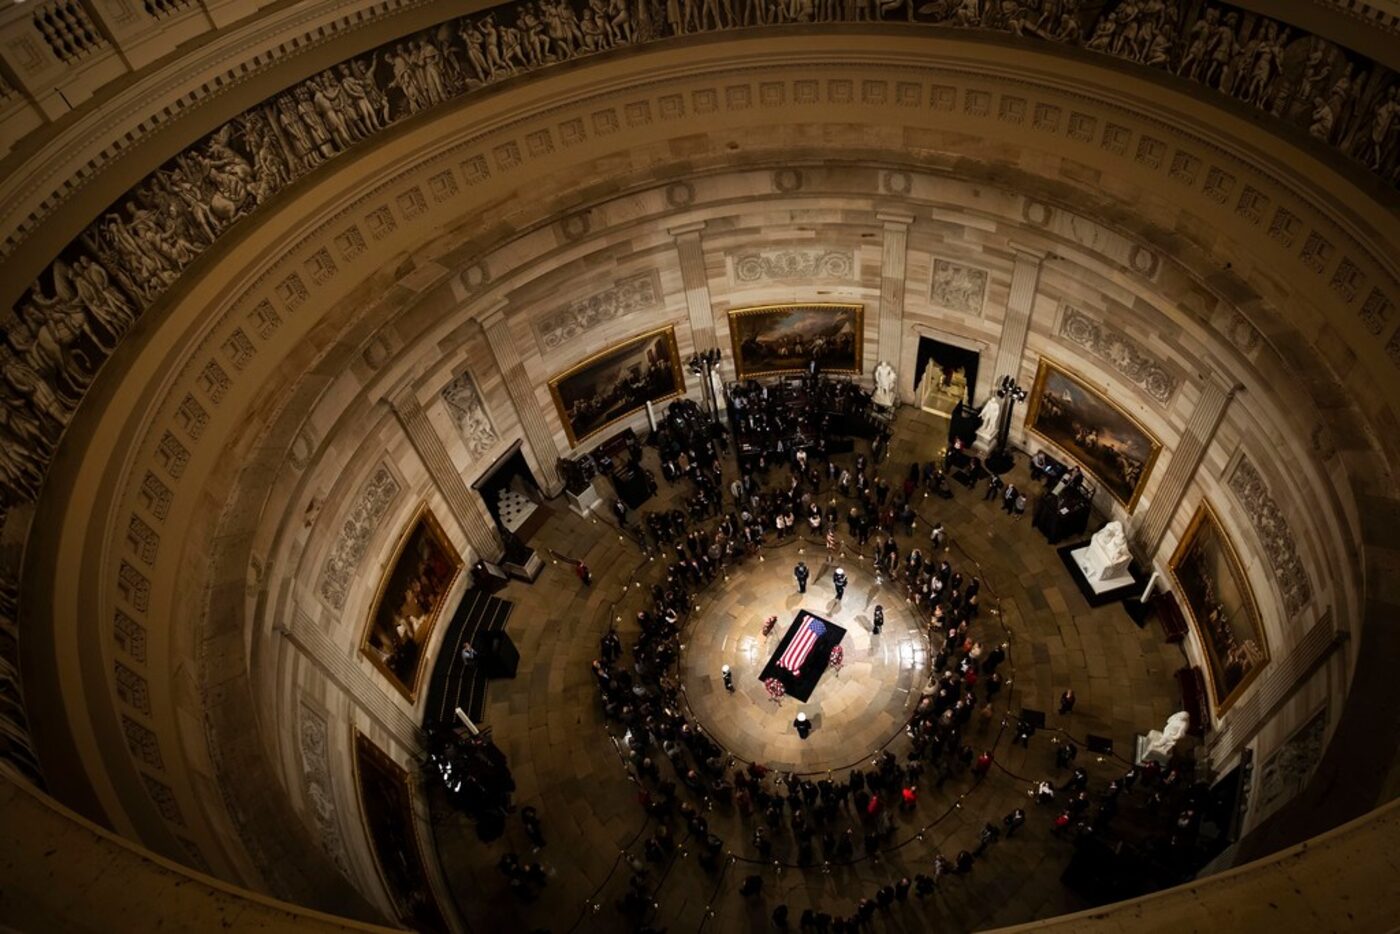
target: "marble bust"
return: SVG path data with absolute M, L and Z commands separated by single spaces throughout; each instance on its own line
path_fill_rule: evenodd
M 895 403 L 895 388 L 898 374 L 888 361 L 881 360 L 874 371 L 875 389 L 873 395 L 874 404 L 884 407 L 892 407 Z

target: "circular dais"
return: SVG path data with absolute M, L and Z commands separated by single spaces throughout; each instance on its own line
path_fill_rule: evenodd
M 858 765 L 885 747 L 907 724 L 929 672 L 929 642 L 900 586 L 881 580 L 855 556 L 837 559 L 850 580 L 842 600 L 836 600 L 831 576 L 837 566 L 809 547 L 803 556 L 794 548 L 781 548 L 731 571 L 695 596 L 699 605 L 682 632 L 679 668 L 681 684 L 694 717 L 708 734 L 736 757 L 782 771 L 816 773 Z M 841 668 L 828 666 L 805 703 L 789 696 L 774 702 L 759 677 L 801 609 L 844 628 Z M 792 570 L 799 557 L 807 561 L 811 574 L 805 594 L 798 594 Z M 814 726 L 805 740 L 800 737 L 793 721 L 801 711 Z M 885 622 L 879 635 L 872 632 L 875 606 L 883 606 Z M 779 620 L 766 637 L 763 632 L 765 618 L 776 614 Z M 730 666 L 734 691 L 724 687 L 723 666 Z

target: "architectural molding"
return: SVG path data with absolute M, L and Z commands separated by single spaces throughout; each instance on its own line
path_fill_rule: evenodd
M 420 730 L 413 717 L 404 711 L 387 686 L 371 677 L 353 658 L 354 649 L 338 644 L 315 623 L 301 607 L 295 607 L 290 625 L 280 624 L 276 631 L 338 687 L 364 714 L 405 748 L 415 753 L 421 749 Z
M 987 269 L 945 257 L 934 256 L 932 265 L 929 298 L 936 306 L 962 314 L 979 317 L 983 314 L 990 276 Z
M 1228 479 L 1228 486 L 1242 505 L 1260 541 L 1269 564 L 1282 593 L 1285 610 L 1289 616 L 1295 616 L 1309 604 L 1312 598 L 1311 579 L 1299 555 L 1291 527 L 1281 508 L 1270 492 L 1258 470 L 1247 455 L 1241 455 Z
M 1134 516 L 1130 528 L 1130 542 L 1140 557 L 1149 563 L 1155 558 L 1171 522 L 1184 499 L 1225 415 L 1229 403 L 1243 387 L 1240 383 L 1227 386 L 1213 375 L 1203 382 L 1197 402 L 1146 508 Z
M 511 333 L 505 314 L 505 302 L 499 302 L 477 317 L 487 339 L 539 471 L 540 486 L 549 497 L 557 495 L 564 488 L 557 469 L 559 452 Z
M 374 534 L 403 488 L 401 481 L 387 465 L 380 463 L 363 483 L 344 521 L 331 553 L 326 557 L 318 586 L 318 594 L 335 612 L 344 609 L 351 579 L 356 572 Z
M 1019 377 L 1036 296 L 1042 261 L 1040 257 L 1024 251 L 1016 251 L 1007 303 L 1004 311 L 1000 338 L 992 369 L 992 378 L 994 387 L 1003 376 Z
M 633 313 L 659 309 L 664 302 L 659 273 L 654 269 L 624 277 L 616 281 L 613 287 L 583 298 L 572 301 L 565 307 L 542 315 L 533 321 L 533 327 L 541 352 L 546 354 L 558 351 L 595 328 Z
M 673 238 L 678 259 L 692 335 L 696 351 L 703 352 L 715 349 L 718 343 L 717 339 L 702 240 L 703 222 L 667 228 Z
M 880 210 L 876 215 L 883 228 L 878 329 L 878 347 L 875 362 L 888 361 L 897 364 L 902 358 L 905 295 L 907 286 L 907 260 L 908 232 L 915 219 L 913 214 Z
M 736 252 L 728 256 L 734 281 L 741 284 L 773 280 L 795 280 L 826 279 L 849 280 L 855 276 L 855 257 L 853 251 L 834 249 L 780 249 Z
M 1181 381 L 1171 370 L 1143 348 L 1138 342 L 1107 322 L 1096 319 L 1071 305 L 1065 304 L 1062 311 L 1058 333 L 1064 339 L 1088 351 L 1110 366 L 1160 406 L 1168 406 L 1175 397 Z
M 469 456 L 474 463 L 490 451 L 499 442 L 500 438 L 478 385 L 469 369 L 464 369 L 450 380 L 438 394 L 467 450 Z
M 469 488 L 453 464 L 443 443 L 416 397 L 416 388 L 410 384 L 397 390 L 389 400 L 397 419 L 436 487 L 448 505 L 477 558 L 496 562 L 504 551 L 499 535 L 476 493 Z

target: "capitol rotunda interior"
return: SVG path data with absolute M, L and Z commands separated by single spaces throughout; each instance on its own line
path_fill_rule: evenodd
M 1400 2 L 1384 0 L 465 0 L 15 0 L 0 18 L 0 926 L 20 931 L 265 929 L 474 931 L 1239 930 L 1392 930 L 1400 908 L 1400 208 Z

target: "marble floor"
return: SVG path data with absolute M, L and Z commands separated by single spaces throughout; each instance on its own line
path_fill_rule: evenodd
M 1124 771 L 1136 734 L 1161 725 L 1177 707 L 1172 672 L 1184 662 L 1179 648 L 1164 644 L 1155 623 L 1139 630 L 1119 604 L 1090 608 L 1058 557 L 1028 520 L 1009 517 L 980 494 L 958 486 L 954 500 L 924 499 L 913 539 L 900 534 L 902 548 L 927 545 L 926 530 L 935 518 L 951 532 L 948 559 L 958 571 L 984 579 L 984 603 L 973 636 L 1010 645 L 994 718 L 969 725 L 968 741 L 995 754 L 995 767 L 980 784 L 963 775 L 922 789 L 917 809 L 896 814 L 896 832 L 880 852 L 839 865 L 797 867 L 791 838 L 777 838 L 773 857 L 761 859 L 750 843 L 755 821 L 714 802 L 703 802 L 712 831 L 725 840 L 725 857 L 716 873 L 701 868 L 685 839 L 668 861 L 647 865 L 652 928 L 673 931 L 769 930 L 773 906 L 788 904 L 794 922 L 806 906 L 843 915 L 882 884 L 930 870 L 933 856 L 975 847 L 980 827 L 1021 805 L 1030 813 L 1024 829 L 992 846 L 971 874 L 947 879 L 934 896 L 897 903 L 874 918 L 879 930 L 975 930 L 1044 918 L 1087 906 L 1059 881 L 1072 846 L 1048 831 L 1054 811 L 1032 807 L 1026 798 L 1034 780 L 1055 778 L 1056 743 L 1096 734 L 1112 739 L 1116 754 L 1078 757 L 1098 785 Z M 593 586 L 583 586 L 567 562 L 552 558 L 534 585 L 514 581 L 500 595 L 517 603 L 508 628 L 521 653 L 518 677 L 489 686 L 484 718 L 514 769 L 518 804 L 537 808 L 547 843 L 535 853 L 517 818 L 494 843 L 480 843 L 468 822 L 430 793 L 437 849 L 460 914 L 472 930 L 612 931 L 630 928 L 616 908 L 644 842 L 657 828 L 637 802 L 641 789 L 624 764 L 622 738 L 611 735 L 589 666 L 609 625 L 633 618 L 661 565 L 601 517 L 580 518 L 556 502 L 532 544 L 546 554 L 585 559 L 594 572 Z M 862 557 L 844 563 L 852 581 L 842 605 L 834 607 L 824 546 L 796 540 L 773 547 L 696 596 L 701 606 L 687 624 L 680 674 L 693 715 L 738 757 L 757 757 L 807 770 L 839 769 L 901 739 L 900 722 L 928 660 L 919 625 L 886 581 L 877 587 Z M 824 673 L 809 703 L 773 705 L 755 678 L 800 605 L 847 627 L 844 670 Z M 946 422 L 904 406 L 882 474 L 901 479 L 911 461 L 931 459 L 942 446 Z M 543 863 L 550 882 L 531 900 L 513 895 L 494 866 L 506 851 Z M 1022 706 L 1047 711 L 1047 726 L 1023 748 L 1010 742 Z M 800 547 L 813 572 L 806 602 L 796 594 L 790 570 Z M 818 726 L 804 744 L 790 727 L 797 709 L 806 710 Z M 888 620 L 881 636 L 871 636 L 868 619 L 875 602 L 883 602 Z M 1056 697 L 1071 686 L 1079 699 L 1072 715 L 1056 714 Z M 737 889 L 750 873 L 764 878 L 761 895 L 745 897 Z M 735 670 L 735 694 L 723 691 L 718 667 L 728 662 Z M 780 624 L 766 641 L 761 634 L 762 616 L 777 612 Z M 1031 488 L 1020 457 L 1010 479 Z M 683 491 L 663 486 L 651 509 Z

